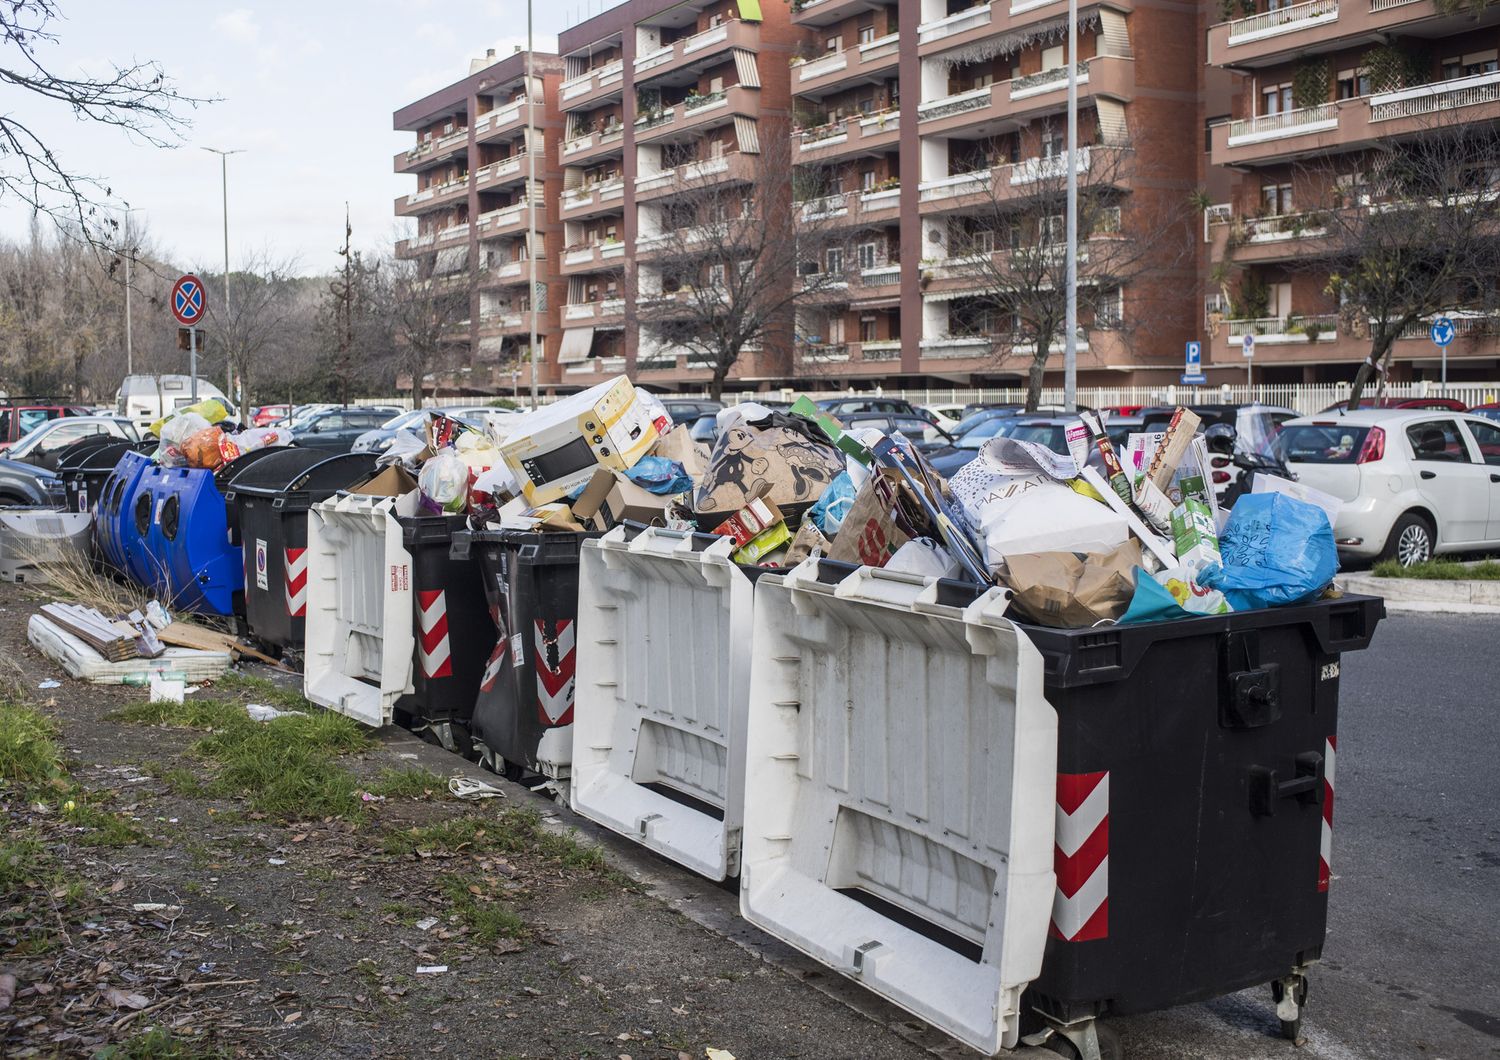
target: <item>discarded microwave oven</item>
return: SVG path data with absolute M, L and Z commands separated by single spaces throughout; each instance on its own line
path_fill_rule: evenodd
M 626 471 L 648 452 L 659 436 L 649 411 L 637 399 L 634 386 L 624 375 L 534 411 L 513 425 L 511 438 L 500 447 L 506 462 L 519 481 L 526 500 L 533 506 L 556 500 L 588 480 L 599 467 Z

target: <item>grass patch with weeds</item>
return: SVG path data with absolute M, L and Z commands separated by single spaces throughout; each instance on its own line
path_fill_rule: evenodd
M 1476 564 L 1470 565 L 1447 559 L 1438 558 L 1404 567 L 1396 560 L 1382 561 L 1374 566 L 1373 572 L 1376 577 L 1431 580 L 1500 580 L 1500 561 L 1486 560 Z
M 60 779 L 64 774 L 60 749 L 56 740 L 56 730 L 49 720 L 31 708 L 9 702 L 0 702 L 0 781 L 21 792 L 29 792 Z
M 83 800 L 81 792 L 71 802 L 71 810 L 66 803 L 63 809 L 63 818 L 71 827 L 83 829 L 76 837 L 77 842 L 86 847 L 117 848 L 141 844 L 146 841 L 146 836 L 135 824 L 123 816 Z
M 521 938 L 526 930 L 524 922 L 508 904 L 484 893 L 459 876 L 446 876 L 439 882 L 449 909 L 470 931 L 476 939 L 482 942 L 493 942 L 502 937 Z
M 420 798 L 433 793 L 447 790 L 447 779 L 424 767 L 406 767 L 401 769 L 384 768 L 374 782 L 367 786 L 367 790 L 372 794 L 390 798 Z
M 562 832 L 545 827 L 540 814 L 530 808 L 505 809 L 493 817 L 460 817 L 429 826 L 417 827 L 387 835 L 384 841 L 385 852 L 398 855 L 439 852 L 493 852 L 540 857 L 576 871 L 601 874 L 628 884 L 628 879 L 610 868 L 602 851 L 597 847 L 581 843 L 573 830 Z
M 138 1035 L 119 1045 L 106 1047 L 95 1054 L 96 1060 L 217 1060 L 225 1055 L 222 1051 L 190 1040 L 176 1037 L 166 1028 L 155 1028 L 143 1034 Z
M 108 720 L 129 723 L 197 729 L 225 728 L 247 717 L 242 706 L 214 698 L 193 697 L 180 702 L 137 702 L 108 715 Z

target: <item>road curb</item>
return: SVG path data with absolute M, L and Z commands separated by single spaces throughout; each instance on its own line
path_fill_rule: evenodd
M 1379 596 L 1385 599 L 1388 611 L 1395 613 L 1430 613 L 1484 615 L 1500 614 L 1500 582 L 1485 580 L 1464 580 L 1450 581 L 1415 579 L 1385 578 L 1367 574 L 1349 574 L 1340 579 L 1340 586 L 1347 592 Z

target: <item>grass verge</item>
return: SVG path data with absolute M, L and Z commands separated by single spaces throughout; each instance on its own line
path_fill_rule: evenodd
M 1407 579 L 1438 580 L 1500 580 L 1500 561 L 1488 560 L 1470 565 L 1447 559 L 1435 559 L 1404 567 L 1394 560 L 1382 561 L 1374 566 L 1373 573 L 1376 577 Z
M 479 942 L 491 943 L 502 937 L 519 939 L 525 934 L 526 926 L 520 916 L 507 904 L 458 876 L 446 876 L 439 882 L 450 913 L 457 916 Z
M 106 1047 L 95 1054 L 95 1060 L 216 1060 L 226 1055 L 218 1049 L 210 1048 L 189 1040 L 178 1038 L 165 1028 L 156 1028 L 138 1035 L 119 1045 Z
M 447 790 L 447 780 L 433 771 L 418 767 L 407 767 L 400 769 L 383 768 L 377 780 L 367 786 L 369 793 L 390 798 L 420 798 Z
M 60 780 L 64 775 L 60 750 L 56 741 L 56 731 L 51 722 L 35 710 L 11 702 L 0 702 L 0 781 L 22 793 L 29 793 Z
M 539 814 L 530 809 L 508 809 L 491 818 L 463 817 L 428 826 L 414 828 L 388 835 L 384 841 L 384 849 L 391 854 L 482 852 L 536 855 L 577 871 L 604 873 L 609 871 L 606 860 L 598 848 L 580 843 L 573 832 L 559 832 L 545 827 Z

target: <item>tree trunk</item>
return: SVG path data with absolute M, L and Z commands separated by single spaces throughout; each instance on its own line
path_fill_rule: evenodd
M 1394 333 L 1383 328 L 1381 333 L 1372 343 L 1369 359 L 1361 364 L 1352 383 L 1349 400 L 1346 407 L 1348 411 L 1357 411 L 1363 391 L 1376 371 L 1373 365 L 1384 363 L 1393 345 Z
M 1024 412 L 1037 412 L 1042 394 L 1046 365 L 1050 352 L 1050 341 L 1038 337 L 1035 354 L 1029 368 Z
M 721 401 L 728 368 L 721 361 L 715 365 L 711 376 L 710 387 L 710 398 L 715 401 Z

